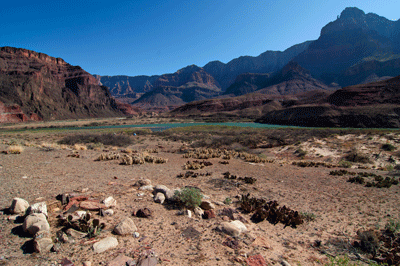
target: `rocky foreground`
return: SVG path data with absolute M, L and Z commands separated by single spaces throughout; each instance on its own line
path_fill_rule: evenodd
M 329 256 L 336 258 L 346 256 L 363 264 L 371 260 L 386 262 L 396 265 L 398 257 L 384 243 L 399 236 L 395 225 L 399 222 L 399 187 L 395 167 L 399 160 L 397 149 L 400 142 L 396 133 L 334 136 L 281 147 L 257 149 L 257 155 L 229 149 L 193 149 L 179 142 L 139 137 L 134 144 L 126 148 L 108 147 L 85 149 L 85 145 L 67 146 L 42 142 L 51 139 L 47 136 L 19 136 L 26 141 L 19 151 L 14 145 L 16 140 L 3 136 L 0 174 L 0 205 L 2 209 L 0 217 L 1 240 L 0 247 L 0 263 L 7 265 L 296 265 L 323 265 L 329 261 Z M 183 192 L 192 189 L 192 197 L 188 199 Z

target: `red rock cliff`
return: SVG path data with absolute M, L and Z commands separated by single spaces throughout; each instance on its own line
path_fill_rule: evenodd
M 9 47 L 0 47 L 0 101 L 4 106 L 3 110 L 12 106 L 18 106 L 21 110 L 21 117 L 18 121 L 25 121 L 33 118 L 46 120 L 53 119 L 66 119 L 75 118 L 117 116 L 123 114 L 114 100 L 111 96 L 107 87 L 101 86 L 96 78 L 78 66 L 73 66 L 65 62 L 63 59 L 51 57 L 45 54 L 24 49 Z M 0 112 L 2 120 L 6 120 L 5 110 Z M 15 118 L 9 121 L 15 122 Z

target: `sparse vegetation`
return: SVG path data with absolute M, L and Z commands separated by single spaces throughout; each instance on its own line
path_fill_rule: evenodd
M 7 148 L 7 152 L 11 154 L 21 154 L 24 150 L 24 148 L 20 145 L 12 145 Z
M 397 149 L 394 145 L 387 143 L 388 144 L 383 144 L 381 148 L 383 149 L 381 150 L 388 151 L 393 151 Z
M 362 153 L 355 149 L 354 149 L 349 152 L 349 153 L 345 158 L 347 161 L 355 163 L 361 163 L 365 164 L 367 163 L 371 163 L 371 161 L 369 157 L 365 154 Z
M 227 205 L 230 205 L 232 203 L 232 199 L 228 197 L 226 198 L 225 199 L 223 203 Z
M 175 192 L 175 197 L 184 205 L 189 208 L 194 208 L 200 206 L 203 196 L 199 189 L 191 187 L 186 187 L 178 191 L 177 189 Z
M 330 262 L 324 265 L 327 266 L 359 266 L 362 264 L 356 263 L 351 262 L 351 261 L 348 256 L 337 256 L 335 257 L 329 257 Z
M 391 234 L 395 234 L 399 232 L 400 228 L 400 221 L 393 220 L 389 220 L 387 224 L 386 223 L 385 228 L 386 232 L 387 232 Z
M 132 138 L 126 135 L 120 134 L 105 133 L 107 134 L 80 134 L 70 135 L 65 137 L 57 143 L 61 144 L 72 145 L 73 145 L 81 143 L 86 143 L 84 144 L 91 143 L 96 144 L 98 145 L 100 143 L 104 145 L 115 146 L 122 147 L 127 146 L 133 143 Z

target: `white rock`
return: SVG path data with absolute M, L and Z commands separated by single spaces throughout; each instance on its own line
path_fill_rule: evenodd
M 225 233 L 234 237 L 238 237 L 241 233 L 247 231 L 247 229 L 245 225 L 241 222 L 237 220 L 230 222 L 223 222 L 219 228 L 221 231 Z
M 230 223 L 237 227 L 242 232 L 240 233 L 245 232 L 247 231 L 247 227 L 243 224 L 244 223 L 238 220 L 233 220 L 235 221 L 231 221 Z
M 165 196 L 165 193 L 169 190 L 170 190 L 167 186 L 163 185 L 157 185 L 153 187 L 155 188 L 154 189 L 153 194 L 155 194 L 159 192 L 163 193 Z
M 140 234 L 138 232 L 134 232 L 133 235 L 135 238 L 139 238 Z
M 108 209 L 104 211 L 104 214 L 110 216 L 111 216 L 115 213 L 114 212 L 112 209 Z
M 195 207 L 194 210 L 194 214 L 197 216 L 202 217 L 204 213 L 204 210 L 199 207 Z
M 203 199 L 200 206 L 203 210 L 208 210 L 215 209 L 215 205 L 213 203 L 212 204 L 210 200 L 204 199 Z
M 189 217 L 190 219 L 192 216 L 192 212 L 189 210 L 185 210 L 184 213 L 184 215 Z
M 43 230 L 48 231 L 50 230 L 50 226 L 48 222 L 47 221 L 46 216 L 42 213 L 35 213 L 28 215 L 25 219 L 23 225 L 23 230 L 33 235 L 39 231 Z
M 86 211 L 77 211 L 75 212 L 77 216 L 78 217 L 80 218 L 78 219 L 84 218 L 86 215 Z
M 151 185 L 145 185 L 147 186 L 142 186 L 138 189 L 140 190 L 149 191 L 153 191 L 153 186 Z
M 118 225 L 116 225 L 113 232 L 119 235 L 126 235 L 133 234 L 136 230 L 137 232 L 137 228 L 132 219 L 128 218 L 123 219 Z
M 14 198 L 11 205 L 10 210 L 11 213 L 16 214 L 21 214 L 25 213 L 29 206 L 29 202 L 24 199 L 20 198 Z
M 104 205 L 108 208 L 116 207 L 117 201 L 111 196 L 108 197 L 103 201 Z
M 70 228 L 66 230 L 66 233 L 69 237 L 77 239 L 84 238 L 87 234 L 73 229 L 71 228 Z
M 29 215 L 33 213 L 43 213 L 47 218 L 48 216 L 47 207 L 46 202 L 40 202 L 32 205 L 28 208 L 27 213 Z
M 179 189 L 171 189 L 165 192 L 165 196 L 167 201 L 174 201 L 175 199 L 175 191 L 179 191 Z
M 165 195 L 163 193 L 159 192 L 155 195 L 154 200 L 157 204 L 158 203 L 163 204 L 165 200 Z
M 118 246 L 118 240 L 114 237 L 108 237 L 101 240 L 93 245 L 93 249 L 95 253 L 101 253 L 107 250 L 115 247 Z

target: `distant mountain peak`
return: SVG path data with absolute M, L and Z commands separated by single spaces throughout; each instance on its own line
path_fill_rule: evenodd
M 367 31 L 369 30 L 373 30 L 384 36 L 389 36 L 389 27 L 393 26 L 394 22 L 387 19 L 376 14 L 372 13 L 365 14 L 365 12 L 355 7 L 347 7 L 342 11 L 340 16 L 334 21 L 329 23 L 321 29 L 321 35 L 324 35 L 345 30 L 362 29 Z
M 198 71 L 202 69 L 202 68 L 194 64 L 193 64 L 191 65 L 190 65 L 178 70 L 178 71 L 175 72 L 179 74 L 182 73 L 189 73 Z
M 347 7 L 341 12 L 340 19 L 349 19 L 360 18 L 364 18 L 366 14 L 365 13 L 364 11 L 359 9 L 356 7 Z

